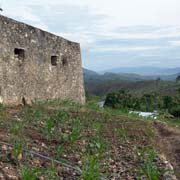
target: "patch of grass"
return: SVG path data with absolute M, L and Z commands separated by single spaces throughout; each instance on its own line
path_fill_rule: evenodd
M 20 136 L 22 134 L 24 127 L 23 123 L 21 122 L 14 121 L 11 125 L 10 129 L 10 133 L 14 135 L 15 136 Z
M 150 124 L 149 126 L 147 126 L 145 127 L 145 131 L 144 131 L 146 135 L 149 139 L 149 140 L 153 140 L 155 137 L 155 132 L 154 132 L 152 127 L 151 126 Z
M 57 123 L 61 123 L 61 125 L 67 121 L 69 121 L 67 120 L 71 117 L 70 116 L 69 112 L 68 112 L 64 110 L 58 110 L 56 114 L 56 118 L 55 116 Z
M 22 180 L 37 180 L 39 177 L 39 170 L 36 168 L 30 169 L 32 168 L 24 166 L 21 168 L 21 172 L 20 172 Z
M 0 104 L 0 127 L 3 126 L 4 120 L 7 120 L 7 115 L 6 110 L 7 112 L 7 107 L 2 104 Z
M 121 129 L 119 129 L 119 131 L 120 137 L 122 141 L 126 142 L 128 137 L 128 136 L 125 128 L 122 124 Z
M 56 155 L 57 153 L 56 157 L 57 156 L 58 159 L 61 155 L 62 157 L 62 155 L 65 151 L 65 148 L 63 143 L 61 146 L 60 144 L 57 148 Z
M 60 179 L 59 178 L 57 174 L 57 171 L 55 165 L 52 163 L 51 167 L 47 169 L 46 173 L 45 171 L 47 179 L 56 180 Z
M 102 175 L 100 172 L 101 172 L 101 167 L 99 161 L 99 159 L 95 156 L 87 156 L 84 162 L 83 171 L 82 170 L 81 180 L 99 180 Z
M 137 154 L 138 158 L 140 162 L 140 172 L 139 170 L 140 175 L 140 179 L 143 179 L 145 177 L 149 180 L 159 180 L 161 175 L 161 171 L 157 166 L 155 163 L 155 159 L 157 156 L 155 150 L 152 149 L 147 147 L 143 147 L 142 149 L 138 149 Z
M 22 153 L 23 149 L 23 142 L 20 140 L 15 140 L 13 146 L 13 148 L 12 153 L 16 161 L 17 160 L 18 160 L 19 155 Z
M 105 152 L 107 150 L 108 144 L 105 140 L 104 138 L 100 137 L 93 137 L 95 138 L 91 138 L 87 145 L 86 150 L 87 154 L 93 155 L 94 154 L 95 154 L 99 157 L 101 157 L 104 151 Z
M 45 123 L 45 129 L 44 127 L 43 131 L 45 135 L 47 140 L 50 141 L 53 139 L 54 135 L 55 128 L 55 124 L 54 119 L 50 117 L 50 118 L 47 119 Z
M 82 137 L 81 134 L 81 129 L 79 128 L 73 128 L 73 129 L 69 136 L 69 140 L 71 147 L 75 142 L 76 141 Z

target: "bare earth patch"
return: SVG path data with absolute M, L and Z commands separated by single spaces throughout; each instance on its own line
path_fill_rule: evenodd
M 178 176 L 179 178 L 180 176 L 180 129 L 172 127 L 167 126 L 165 123 L 160 122 L 156 122 L 155 121 L 154 126 L 157 130 L 158 135 L 157 137 L 158 141 L 157 142 L 157 146 L 159 149 L 167 158 L 171 163 L 173 165 L 174 169 Z

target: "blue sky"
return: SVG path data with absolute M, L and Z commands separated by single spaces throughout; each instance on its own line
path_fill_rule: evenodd
M 97 0 L 30 0 L 0 0 L 0 4 L 4 10 L 2 14 L 51 32 L 73 41 L 81 43 L 83 66 L 90 69 L 97 70 L 101 70 L 120 67 L 145 66 L 170 67 L 180 67 L 180 0 Z

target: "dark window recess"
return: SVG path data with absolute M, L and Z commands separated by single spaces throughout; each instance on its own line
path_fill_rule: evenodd
M 26 103 L 27 105 L 25 97 L 23 97 L 22 99 L 22 103 L 25 107 Z
M 67 63 L 67 57 L 63 56 L 62 59 L 62 64 L 63 66 L 67 65 L 68 61 Z
M 25 57 L 25 50 L 23 49 L 15 48 L 14 51 L 15 57 L 17 57 L 19 59 L 23 60 Z
M 57 56 L 51 56 L 51 65 L 53 66 L 57 66 L 57 62 L 58 58 Z

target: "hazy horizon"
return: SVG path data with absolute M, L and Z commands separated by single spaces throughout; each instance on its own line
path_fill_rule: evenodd
M 83 68 L 94 71 L 99 72 L 103 72 L 104 71 L 116 69 L 123 68 L 140 68 L 138 69 L 143 68 L 154 68 L 163 69 L 161 70 L 166 69 L 174 69 L 178 68 L 180 73 L 180 64 L 179 66 L 169 67 L 155 66 L 122 66 L 116 67 L 118 66 L 111 68 L 97 69 L 91 69 L 87 67 L 83 66 Z
M 178 67 L 179 66 L 175 67 L 162 67 L 158 66 L 160 67 L 156 66 L 125 66 L 110 68 L 103 69 L 97 70 L 99 69 L 95 70 L 97 69 L 91 69 L 83 66 L 84 69 L 90 70 L 98 73 L 107 72 L 111 72 L 112 69 L 112 72 L 115 72 L 115 70 L 124 69 L 128 74 L 128 69 L 135 69 L 133 70 L 137 69 L 141 69 L 141 70 L 146 69 L 150 69 L 165 70 L 172 70 L 179 69 L 178 73 L 179 72 L 180 74 L 180 66 Z
M 148 1 L 140 0 L 125 0 L 114 0 L 110 1 L 104 0 L 77 0 L 73 1 L 69 0 L 51 0 L 50 2 L 46 0 L 33 0 L 29 1 L 25 0 L 20 1 L 10 0 L 0 0 L 3 11 L 1 14 L 37 27 L 56 34 L 73 41 L 80 42 L 82 51 L 83 67 L 97 71 L 118 67 L 145 66 L 162 67 L 167 68 L 179 67 L 180 57 L 180 0 L 146 0 Z

